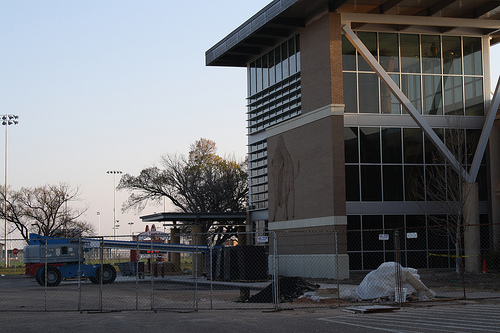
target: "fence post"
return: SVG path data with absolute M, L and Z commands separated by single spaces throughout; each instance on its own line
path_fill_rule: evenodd
M 279 281 L 277 277 L 278 275 L 278 265 L 277 244 L 277 237 L 275 232 L 273 232 L 273 296 L 274 300 L 275 310 L 279 310 Z
M 81 301 L 82 303 L 81 295 L 82 297 L 81 286 L 82 267 L 83 251 L 81 234 L 79 237 L 79 252 L 78 271 L 78 310 L 81 314 L 82 312 L 82 306 Z
M 402 281 L 401 276 L 400 253 L 400 246 L 399 231 L 395 230 L 394 234 L 395 248 L 395 283 L 395 302 L 401 303 L 404 302 L 403 295 Z
M 154 256 L 153 237 L 151 237 L 150 244 L 151 244 L 150 259 L 150 268 L 151 286 L 151 310 L 154 310 L 154 265 Z
M 337 230 L 334 230 L 335 249 L 336 267 L 335 271 L 336 273 L 337 288 L 338 298 L 338 307 L 340 307 L 340 291 L 339 272 L 339 260 L 338 255 L 339 257 L 338 250 L 338 237 Z
M 210 242 L 210 253 L 209 266 L 209 270 L 208 275 L 210 279 L 210 309 L 213 310 L 213 273 L 212 275 L 213 269 L 213 252 L 214 234 L 212 234 L 209 236 Z
M 102 278 L 102 273 L 103 269 L 102 268 L 104 264 L 104 238 L 105 237 L 101 236 L 100 259 L 100 263 L 99 282 L 99 309 L 102 313 L 103 309 L 103 297 L 102 293 L 103 291 L 102 284 L 103 276 Z

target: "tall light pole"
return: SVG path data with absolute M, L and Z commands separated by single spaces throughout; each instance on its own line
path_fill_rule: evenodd
M 113 176 L 113 199 L 113 225 L 114 239 L 116 239 L 116 227 L 117 229 L 116 222 L 117 222 L 116 215 L 116 187 L 115 176 L 118 174 L 122 174 L 122 172 L 121 171 L 117 171 L 113 170 L 111 171 L 107 171 L 108 174 L 112 174 Z
M 7 114 L 1 116 L 2 123 L 5 127 L 5 181 L 4 206 L 5 212 L 4 210 L 5 215 L 4 224 L 4 240 L 5 258 L 4 256 L 5 263 L 5 267 L 8 267 L 8 260 L 7 237 L 7 179 L 8 171 L 7 173 L 8 163 L 8 125 L 17 125 L 19 116 L 15 115 L 11 115 Z
M 98 220 L 98 236 L 102 235 L 101 234 L 100 225 L 101 227 L 101 221 L 100 212 L 97 212 Z

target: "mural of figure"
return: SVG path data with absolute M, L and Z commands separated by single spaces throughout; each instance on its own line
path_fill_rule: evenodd
M 296 177 L 297 177 L 300 165 L 297 161 L 297 168 L 295 168 L 289 152 L 286 147 L 283 137 L 280 135 L 278 138 L 276 149 L 271 161 L 271 168 L 274 181 L 274 187 L 275 205 L 272 214 L 272 221 L 276 221 L 278 211 L 282 212 L 278 217 L 278 219 L 287 220 L 294 217 L 295 211 L 295 186 L 294 182 Z

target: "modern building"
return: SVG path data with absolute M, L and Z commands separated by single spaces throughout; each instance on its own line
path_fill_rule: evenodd
M 487 224 L 468 238 L 476 249 L 488 250 L 500 245 L 498 228 L 493 223 L 500 223 L 500 131 L 498 111 L 499 95 L 490 95 L 490 85 L 498 80 L 490 75 L 490 46 L 500 41 L 500 2 L 485 0 L 274 0 L 206 52 L 206 65 L 212 66 L 246 67 L 248 71 L 248 149 L 250 181 L 249 213 L 252 230 L 293 231 L 339 231 L 339 256 L 335 257 L 328 234 L 305 237 L 303 233 L 288 237 L 280 245 L 280 271 L 297 274 L 300 266 L 319 260 L 340 260 L 339 271 L 345 277 L 350 269 L 360 270 L 376 268 L 384 261 L 394 260 L 393 243 L 381 241 L 378 237 L 396 228 L 415 228 L 432 225 L 435 217 L 452 218 L 440 203 L 454 201 L 445 196 L 442 200 L 433 197 L 436 191 L 446 194 L 459 173 L 475 194 L 471 196 L 474 206 L 464 212 L 472 222 Z M 416 240 L 408 239 L 402 243 L 402 263 L 414 267 L 454 267 L 454 247 L 448 237 L 431 233 L 426 229 L 415 229 Z M 443 180 L 441 190 L 434 188 L 436 177 Z M 442 256 L 430 257 L 431 252 Z

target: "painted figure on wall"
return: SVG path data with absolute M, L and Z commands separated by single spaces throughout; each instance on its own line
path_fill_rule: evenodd
M 298 174 L 299 168 L 300 167 L 298 161 L 295 168 L 290 154 L 285 144 L 283 137 L 280 135 L 278 138 L 276 149 L 271 160 L 271 168 L 274 181 L 274 188 L 275 204 L 273 208 L 271 221 L 282 220 L 287 220 L 294 217 L 295 213 L 295 185 L 294 181 Z

